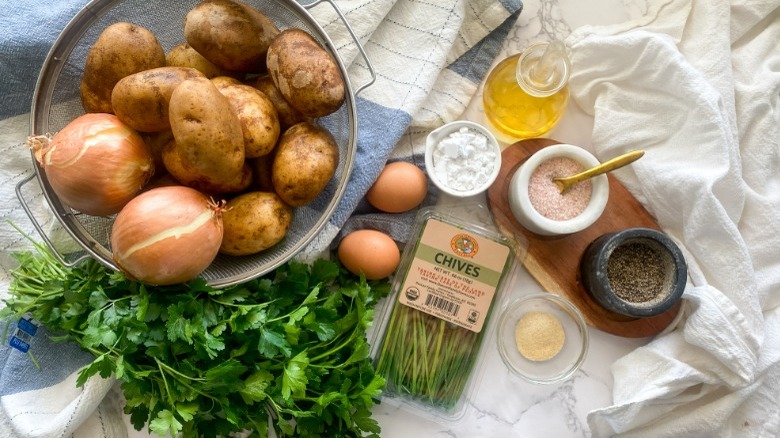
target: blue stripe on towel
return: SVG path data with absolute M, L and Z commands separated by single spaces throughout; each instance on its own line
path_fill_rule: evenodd
M 400 110 L 388 108 L 359 97 L 356 100 L 358 128 L 358 134 L 357 150 L 353 172 L 349 181 L 346 193 L 335 213 L 331 219 L 331 223 L 340 228 L 350 216 L 360 200 L 376 179 L 383 168 L 387 157 L 393 149 L 411 122 L 411 116 Z
M 462 76 L 476 83 L 480 83 L 487 73 L 491 66 L 493 61 L 500 50 L 507 34 L 513 27 L 521 11 L 522 7 L 518 7 L 517 11 L 508 18 L 497 28 L 481 41 L 453 62 L 448 68 Z

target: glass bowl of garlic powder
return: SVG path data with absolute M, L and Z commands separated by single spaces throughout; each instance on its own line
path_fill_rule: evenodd
M 587 354 L 589 341 L 587 326 L 581 313 L 574 305 L 564 298 L 552 293 L 540 293 L 525 296 L 510 303 L 502 311 L 498 324 L 498 348 L 500 356 L 508 368 L 516 375 L 532 383 L 551 384 L 563 382 L 572 376 L 581 366 Z

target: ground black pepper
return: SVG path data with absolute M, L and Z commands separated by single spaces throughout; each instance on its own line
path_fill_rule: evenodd
M 662 293 L 664 289 L 667 266 L 664 255 L 659 248 L 638 242 L 629 242 L 615 248 L 607 261 L 607 278 L 611 287 L 617 296 L 626 301 L 633 303 L 644 303 L 652 300 Z

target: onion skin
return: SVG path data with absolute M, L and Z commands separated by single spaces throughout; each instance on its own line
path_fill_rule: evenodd
M 223 235 L 222 213 L 224 208 L 216 204 L 199 191 L 185 186 L 167 186 L 152 189 L 137 196 L 122 209 L 114 221 L 110 240 L 114 261 L 129 278 L 154 285 L 168 285 L 186 282 L 196 277 L 211 264 L 219 250 Z
M 89 113 L 76 118 L 50 139 L 43 136 L 32 137 L 28 141 L 54 192 L 63 203 L 83 213 L 96 216 L 106 216 L 116 213 L 139 192 L 154 173 L 154 164 L 151 152 L 140 134 L 120 121 L 115 115 L 104 113 Z

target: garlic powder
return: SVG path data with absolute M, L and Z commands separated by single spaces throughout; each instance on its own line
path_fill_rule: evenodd
M 466 126 L 450 134 L 435 146 L 432 156 L 433 170 L 438 180 L 451 189 L 464 192 L 473 190 L 486 184 L 494 170 L 496 158 L 496 152 L 485 135 Z

